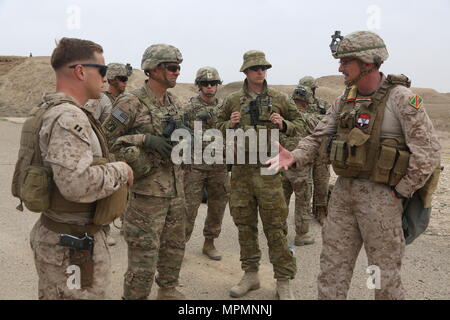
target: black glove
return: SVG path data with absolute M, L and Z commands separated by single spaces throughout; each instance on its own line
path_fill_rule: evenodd
M 144 142 L 144 146 L 153 150 L 157 152 L 162 156 L 165 158 L 170 158 L 173 146 L 168 142 L 168 140 L 162 137 L 157 136 L 149 134 L 146 134 Z
M 204 113 L 199 113 L 197 116 L 197 118 L 203 121 L 204 121 L 208 120 L 212 118 L 212 113 L 210 112 L 202 112 Z

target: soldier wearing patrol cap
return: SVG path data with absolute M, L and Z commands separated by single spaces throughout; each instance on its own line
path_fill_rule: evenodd
M 258 242 L 258 211 L 261 218 L 268 243 L 270 260 L 274 268 L 274 273 L 277 280 L 276 289 L 277 294 L 280 299 L 294 299 L 290 286 L 289 281 L 294 278 L 297 270 L 295 258 L 288 247 L 287 238 L 287 222 L 288 211 L 284 196 L 280 174 L 270 175 L 261 174 L 264 168 L 262 163 L 252 164 L 248 161 L 251 153 L 256 154 L 260 151 L 258 146 L 254 146 L 235 145 L 239 149 L 244 149 L 248 160 L 243 164 L 233 164 L 231 180 L 230 210 L 235 224 L 238 228 L 242 267 L 245 273 L 241 281 L 230 290 L 230 296 L 239 298 L 245 295 L 248 291 L 258 289 L 260 285 L 258 276 L 259 262 L 261 258 L 261 253 Z M 266 71 L 273 66 L 267 61 L 264 52 L 253 50 L 244 54 L 244 62 L 240 70 L 246 75 L 243 87 L 240 91 L 233 93 L 226 98 L 218 116 L 218 128 L 225 132 L 227 129 L 262 132 L 267 131 L 269 136 L 278 130 L 288 136 L 292 135 L 303 124 L 299 113 L 292 100 L 286 95 L 267 86 Z
M 323 244 L 320 262 L 321 269 L 318 280 L 319 299 L 346 299 L 357 257 L 363 244 L 367 255 L 369 265 L 379 267 L 380 288 L 375 289 L 375 299 L 404 299 L 405 295 L 400 276 L 400 270 L 405 247 L 405 239 L 402 224 L 403 203 L 406 199 L 419 196 L 425 207 L 429 205 L 429 195 L 434 189 L 428 185 L 436 179 L 431 179 L 439 169 L 441 147 L 431 122 L 423 105 L 423 99 L 410 90 L 410 80 L 405 76 L 385 75 L 378 70 L 389 55 L 384 42 L 377 34 L 367 31 L 358 31 L 343 37 L 336 33 L 330 46 L 334 57 L 339 60 L 339 71 L 343 73 L 347 87 L 343 95 L 339 97 L 316 128 L 314 133 L 300 142 L 296 150 L 291 153 L 282 149 L 279 155 L 268 162 L 272 168 L 286 168 L 295 163 L 301 166 L 316 157 L 323 137 L 332 137 L 329 148 L 323 148 L 322 152 L 327 155 L 338 177 L 330 199 L 327 218 L 322 229 Z
M 325 218 L 326 218 L 327 210 L 329 186 L 330 172 L 329 165 L 325 159 L 318 157 L 314 162 L 312 166 L 313 192 L 313 214 L 317 219 L 322 226 Z M 323 118 L 330 106 L 328 102 L 315 96 L 318 85 L 317 80 L 310 76 L 305 76 L 299 80 L 298 88 L 294 90 L 293 98 L 299 108 L 300 106 L 304 112 L 314 115 L 321 119 Z M 301 95 L 303 91 L 307 95 Z
M 187 168 L 185 178 L 185 192 L 187 208 L 186 238 L 186 242 L 189 240 L 193 230 L 198 210 L 201 203 L 204 188 L 206 188 L 208 196 L 207 202 L 208 210 L 203 231 L 205 240 L 202 252 L 213 260 L 221 260 L 221 256 L 214 245 L 214 239 L 219 237 L 225 209 L 228 202 L 229 196 L 230 183 L 226 164 L 202 164 L 192 164 Z M 189 127 L 194 131 L 194 121 L 201 121 L 203 134 L 206 130 L 215 128 L 217 120 L 217 114 L 222 101 L 216 98 L 217 90 L 222 81 L 217 70 L 211 67 L 203 67 L 198 70 L 196 75 L 195 82 L 199 90 L 199 95 L 190 99 L 189 103 L 184 107 L 185 119 L 189 123 Z M 209 143 L 206 142 L 204 148 Z
M 171 159 L 172 143 L 170 139 L 172 133 L 181 121 L 180 104 L 174 95 L 166 90 L 175 86 L 183 59 L 179 50 L 171 45 L 159 44 L 148 47 L 142 56 L 142 68 L 148 77 L 142 88 L 120 96 L 115 103 L 112 113 L 103 124 L 104 129 L 108 136 L 113 151 L 118 159 L 124 159 L 135 170 L 136 182 L 131 191 L 131 202 L 124 216 L 123 233 L 128 246 L 128 268 L 124 277 L 124 299 L 146 299 L 150 293 L 157 269 L 156 281 L 159 286 L 157 299 L 184 299 L 184 295 L 176 289 L 185 248 L 185 227 L 186 211 L 184 193 L 183 172 L 180 166 L 174 165 Z

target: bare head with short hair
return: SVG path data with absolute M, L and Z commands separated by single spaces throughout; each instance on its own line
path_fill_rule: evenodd
M 95 52 L 103 55 L 103 48 L 98 44 L 92 41 L 73 38 L 63 38 L 57 43 L 57 47 L 55 48 L 51 57 L 51 65 L 55 71 L 71 63 L 80 61 L 84 61 L 94 59 Z

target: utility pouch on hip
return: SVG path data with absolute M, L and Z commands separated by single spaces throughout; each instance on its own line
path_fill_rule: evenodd
M 366 162 L 366 158 L 367 154 L 366 149 L 364 145 L 369 139 L 370 135 L 366 134 L 358 128 L 353 128 L 350 132 L 347 139 L 348 155 L 346 162 L 348 166 L 357 167 L 363 167 Z
M 390 172 L 394 165 L 396 157 L 397 152 L 396 148 L 383 145 L 382 144 L 380 153 L 379 158 L 376 163 L 373 174 L 373 181 L 380 183 L 389 183 L 389 178 Z
M 21 193 L 20 197 L 24 204 L 30 211 L 39 213 L 47 210 L 50 206 L 51 182 L 51 172 L 48 168 L 41 166 L 29 166 L 25 171 L 23 183 L 21 189 Z
M 396 161 L 395 165 L 391 173 L 389 181 L 389 185 L 394 186 L 396 186 L 405 175 L 409 164 L 410 153 L 407 151 L 403 151 L 399 150 L 398 153 L 398 157 Z
M 93 282 L 94 264 L 93 258 L 89 250 L 81 250 L 79 251 L 74 249 L 70 249 L 70 264 L 78 266 L 80 268 L 81 278 L 81 288 L 88 288 L 92 287 Z
M 111 223 L 116 219 L 120 217 L 127 208 L 128 198 L 129 193 L 128 190 L 128 186 L 124 185 L 117 191 L 108 197 L 97 201 L 95 213 L 93 221 L 95 225 L 107 225 Z

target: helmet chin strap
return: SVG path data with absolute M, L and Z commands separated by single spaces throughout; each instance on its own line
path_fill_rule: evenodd
M 166 79 L 161 79 L 154 77 L 149 74 L 148 73 L 149 78 L 157 82 L 167 86 L 170 88 L 174 88 L 176 86 L 176 82 L 170 81 L 169 81 Z
M 365 76 L 370 73 L 377 70 L 375 67 L 371 69 L 362 71 L 360 66 L 360 74 L 354 79 L 349 81 L 345 81 L 345 85 L 348 87 L 356 85 L 356 83 L 360 80 Z

